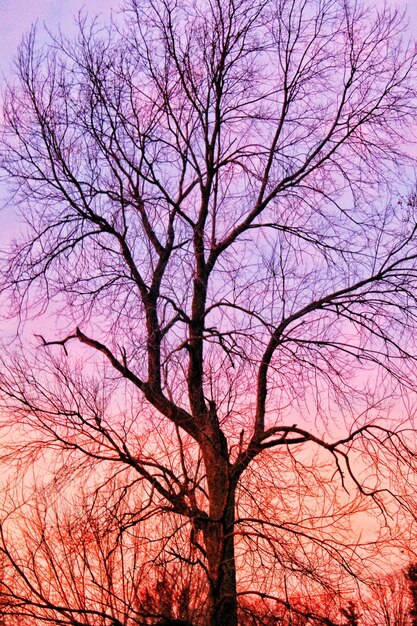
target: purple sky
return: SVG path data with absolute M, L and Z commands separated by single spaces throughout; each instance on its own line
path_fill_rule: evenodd
M 41 35 L 44 24 L 54 32 L 60 24 L 63 31 L 67 32 L 74 28 L 74 16 L 82 9 L 92 15 L 101 14 L 106 18 L 112 9 L 117 10 L 123 0 L 0 0 L 0 94 L 4 77 L 10 76 L 10 68 L 19 43 L 24 34 L 28 32 L 32 24 L 37 21 L 39 26 L 39 35 Z M 410 24 L 410 30 L 417 38 L 417 0 L 387 0 L 388 5 L 407 7 Z M 3 224 L 0 230 L 0 245 L 7 236 L 7 232 L 12 226 L 12 221 L 7 228 L 3 220 Z M 384 0 L 368 0 L 377 6 L 384 4 Z M 0 201 L 3 194 L 0 186 Z
M 74 17 L 82 8 L 92 15 L 100 13 L 105 17 L 110 13 L 111 9 L 117 10 L 122 0 L 0 0 L 0 93 L 4 75 L 9 76 L 12 61 L 17 49 L 18 44 L 34 22 L 38 22 L 40 35 L 44 24 L 54 32 L 60 24 L 65 32 L 74 27 Z M 388 5 L 407 7 L 410 23 L 410 31 L 417 36 L 417 0 L 387 0 Z M 374 5 L 384 4 L 384 0 L 370 0 Z M 0 188 L 0 199 L 2 194 Z
M 119 0 L 0 0 L 0 94 L 3 84 L 4 78 L 10 76 L 11 65 L 19 44 L 24 34 L 28 32 L 34 22 L 38 22 L 39 35 L 41 35 L 44 25 L 54 32 L 60 24 L 64 32 L 75 27 L 74 17 L 82 8 L 92 15 L 102 14 L 104 17 L 110 14 L 111 8 L 119 8 Z M 14 219 L 4 218 L 5 212 L 3 205 L 4 192 L 0 185 L 0 208 L 2 212 L 0 216 L 0 247 L 10 240 L 11 235 L 16 231 L 16 223 Z
M 21 38 L 30 28 L 31 24 L 37 21 L 41 27 L 44 23 L 53 30 L 60 24 L 66 28 L 73 24 L 73 17 L 79 10 L 83 8 L 92 14 L 102 13 L 104 15 L 108 14 L 112 8 L 117 10 L 121 0 L 0 0 L 0 75 L 7 75 L 14 54 Z M 388 0 L 388 4 L 396 5 L 402 7 L 407 6 L 410 22 L 410 30 L 417 34 L 417 0 Z M 373 4 L 382 6 L 385 0 L 373 0 Z
M 119 0 L 0 0 L 0 66 L 2 73 L 6 72 L 18 44 L 23 34 L 27 32 L 33 22 L 37 20 L 42 26 L 43 22 L 53 29 L 60 23 L 63 26 L 72 24 L 73 17 L 82 7 L 92 14 L 100 13 L 107 14 L 111 8 L 117 9 L 119 5 Z M 388 4 L 400 6 L 407 6 L 410 19 L 411 28 L 417 35 L 417 0 L 399 1 L 389 0 Z M 374 0 L 374 4 L 383 4 L 383 0 Z
M 83 8 L 89 13 L 96 15 L 97 13 L 108 14 L 112 8 L 118 8 L 119 0 L 0 0 L 0 72 L 7 75 L 11 62 L 21 38 L 30 28 L 34 22 L 38 21 L 40 28 L 44 24 L 53 30 L 59 25 L 66 27 L 73 24 L 73 16 L 77 14 L 79 10 Z

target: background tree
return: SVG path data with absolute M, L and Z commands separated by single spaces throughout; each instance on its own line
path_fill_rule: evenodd
M 346 626 L 358 626 L 360 622 L 360 616 L 357 611 L 355 604 L 351 599 L 347 604 L 347 607 L 341 609 L 341 613 L 344 619 L 343 624 Z
M 17 61 L 17 80 L 5 97 L 2 165 L 26 224 L 21 237 L 9 248 L 3 270 L 3 289 L 10 294 L 13 312 L 34 322 L 19 332 L 22 349 L 4 357 L 1 385 L 5 420 L 22 466 L 41 456 L 58 483 L 71 476 L 106 481 L 116 473 L 133 495 L 132 471 L 147 488 L 148 507 L 177 517 L 183 534 L 174 554 L 181 561 L 187 541 L 209 581 L 207 624 L 236 626 L 238 597 L 258 593 L 281 597 L 284 572 L 291 584 L 302 577 L 306 585 L 339 590 L 342 576 L 363 577 L 361 540 L 348 533 L 346 517 L 363 511 L 365 499 L 382 514 L 410 505 L 398 484 L 388 479 L 393 472 L 411 484 L 414 467 L 414 431 L 408 417 L 413 415 L 415 379 L 416 275 L 416 209 L 414 200 L 392 199 L 393 183 L 408 173 L 404 142 L 416 117 L 415 50 L 402 42 L 400 14 L 339 0 L 280 0 L 274 3 L 227 0 L 191 3 L 131 0 L 109 28 L 81 17 L 76 40 L 60 35 L 38 48 L 34 32 L 22 44 Z M 130 523 L 143 515 L 132 494 Z M 31 348 L 29 329 L 35 328 L 39 346 Z
M 409 582 L 409 586 L 410 592 L 412 599 L 410 613 L 411 618 L 411 622 L 413 626 L 417 623 L 417 566 L 413 563 L 409 565 L 407 572 L 407 577 Z
M 23 624 L 30 626 L 45 622 L 58 625 L 113 626 L 167 622 L 176 620 L 196 624 L 202 623 L 205 617 L 204 590 L 206 581 L 200 568 L 176 561 L 153 540 L 153 530 L 160 525 L 157 515 L 144 515 L 142 520 L 129 525 L 130 510 L 121 496 L 124 486 L 113 482 L 97 490 L 94 506 L 82 494 L 61 496 L 51 505 L 53 498 L 38 487 L 32 499 L 8 514 L 2 525 L 0 541 L 3 569 L 0 590 L 2 613 L 6 625 Z M 164 519 L 164 531 L 170 524 Z
M 362 622 L 370 626 L 410 626 L 410 607 L 411 599 L 408 584 L 404 571 L 398 570 L 382 576 L 376 577 L 372 585 L 370 594 L 361 600 L 360 611 L 362 614 Z

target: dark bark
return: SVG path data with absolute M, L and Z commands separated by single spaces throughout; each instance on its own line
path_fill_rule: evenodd
M 209 596 L 209 626 L 237 626 L 236 572 L 233 529 L 235 516 L 235 489 L 229 485 L 227 492 L 220 490 L 213 495 L 212 502 L 213 512 L 221 509 L 221 515 L 219 519 L 214 517 L 208 521 L 204 529 L 204 537 L 208 566 L 210 591 Z

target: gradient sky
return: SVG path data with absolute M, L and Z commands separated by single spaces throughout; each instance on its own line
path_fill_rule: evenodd
M 28 31 L 33 23 L 37 21 L 41 31 L 44 24 L 54 32 L 60 24 L 64 33 L 74 28 L 74 17 L 81 8 L 92 14 L 102 13 L 104 17 L 109 14 L 112 8 L 117 9 L 121 0 L 0 0 L 0 90 L 3 83 L 3 77 L 9 75 L 12 60 L 22 36 Z M 409 0 L 409 2 L 396 2 L 389 0 L 388 4 L 396 4 L 401 7 L 408 5 L 408 11 L 410 22 L 410 31 L 417 35 L 417 0 Z M 13 221 L 4 220 L 3 224 L 0 230 L 0 242 L 7 240 L 11 233 L 16 227 Z M 383 0 L 373 0 L 374 5 L 383 4 Z M 3 196 L 0 187 L 0 198 Z

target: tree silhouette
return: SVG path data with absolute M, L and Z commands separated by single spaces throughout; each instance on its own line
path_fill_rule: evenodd
M 409 581 L 410 592 L 412 599 L 412 604 L 410 614 L 412 621 L 412 625 L 415 626 L 417 623 L 417 566 L 413 563 L 408 567 L 407 572 L 407 577 Z
M 176 527 L 153 530 L 171 556 L 203 569 L 209 584 L 207 624 L 237 626 L 237 599 L 247 593 L 282 597 L 282 576 L 337 590 L 340 575 L 359 576 L 363 554 L 348 534 L 348 516 L 364 512 L 366 499 L 383 513 L 391 499 L 407 508 L 407 497 L 388 476 L 409 479 L 415 456 L 404 407 L 411 407 L 415 380 L 416 278 L 416 200 L 394 199 L 394 180 L 406 176 L 408 159 L 403 147 L 416 113 L 415 51 L 400 40 L 402 16 L 387 9 L 374 11 L 347 0 L 212 1 L 130 0 L 108 28 L 80 16 L 78 38 L 69 41 L 62 33 L 40 48 L 33 31 L 20 46 L 16 80 L 5 96 L 2 167 L 27 226 L 6 255 L 1 284 L 19 318 L 33 321 L 18 329 L 21 348 L 4 354 L 1 382 L 5 423 L 21 467 L 41 460 L 58 487 L 71 476 L 83 478 L 93 494 L 115 474 L 126 482 L 120 497 L 131 506 L 120 532 L 153 511 L 175 516 Z M 38 347 L 31 345 L 30 331 L 38 336 Z
M 355 604 L 353 601 L 349 601 L 346 608 L 342 608 L 341 611 L 342 616 L 345 618 L 344 625 L 347 626 L 358 626 L 360 622 L 360 615 L 357 613 Z

